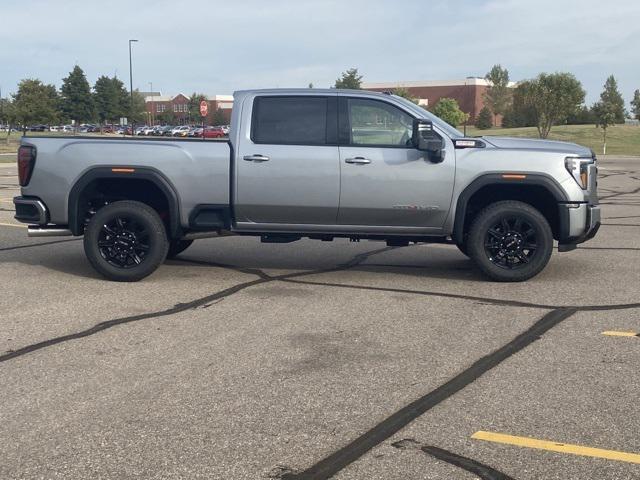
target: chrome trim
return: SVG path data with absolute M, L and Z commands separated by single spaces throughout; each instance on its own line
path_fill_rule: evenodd
M 73 236 L 71 230 L 63 228 L 51 227 L 44 227 L 28 226 L 27 233 L 29 237 L 42 237 L 65 236 Z
M 24 205 L 33 206 L 37 209 L 38 213 L 38 219 L 37 223 L 42 226 L 46 225 L 48 222 L 48 212 L 46 207 L 43 202 L 39 200 L 21 197 L 14 197 L 13 200 L 14 205 Z M 17 218 L 15 219 L 24 223 L 32 223 L 30 222 L 25 222 Z

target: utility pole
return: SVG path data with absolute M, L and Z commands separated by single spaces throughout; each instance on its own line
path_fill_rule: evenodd
M 153 86 L 152 82 L 149 82 L 150 89 L 151 103 L 150 109 L 151 108 L 150 114 L 150 118 L 151 126 L 153 126 L 155 124 L 154 119 L 154 113 L 153 90 Z
M 129 52 L 130 74 L 130 107 L 131 133 L 133 137 L 134 132 L 133 111 L 133 92 L 132 69 L 132 43 L 139 41 L 136 39 L 129 39 Z

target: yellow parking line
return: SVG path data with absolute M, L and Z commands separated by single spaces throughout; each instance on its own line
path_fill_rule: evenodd
M 22 225 L 9 223 L 0 223 L 0 226 L 16 227 L 19 228 L 27 228 L 27 226 L 26 225 Z
M 640 454 L 629 453 L 618 451 L 587 447 L 578 445 L 567 444 L 550 441 L 538 440 L 533 438 L 513 436 L 504 434 L 480 431 L 473 434 L 471 438 L 480 440 L 529 448 L 590 457 L 601 458 L 632 463 L 640 464 Z
M 604 331 L 601 335 L 611 336 L 632 337 L 636 337 L 640 336 L 640 334 L 636 332 L 630 331 Z

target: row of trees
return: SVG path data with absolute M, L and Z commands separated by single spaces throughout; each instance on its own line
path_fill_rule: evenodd
M 98 121 L 102 123 L 117 123 L 122 116 L 134 122 L 140 122 L 146 120 L 146 110 L 143 96 L 136 90 L 131 96 L 122 81 L 115 77 L 100 76 L 92 88 L 89 83 L 83 70 L 77 64 L 64 80 L 59 91 L 53 85 L 44 83 L 37 79 L 24 79 L 19 83 L 17 92 L 8 99 L 0 99 L 0 124 L 20 125 L 69 123 L 73 121 L 77 124 Z
M 37 79 L 25 79 L 19 83 L 17 93 L 13 94 L 10 99 L 0 99 L 0 124 L 27 126 L 37 124 L 67 124 L 73 121 L 77 124 L 95 122 L 102 124 L 117 124 L 121 118 L 127 118 L 130 123 L 145 123 L 149 120 L 143 95 L 135 89 L 132 96 L 121 80 L 116 77 L 100 76 L 92 87 L 89 83 L 83 70 L 77 64 L 63 81 L 59 92 L 54 85 L 44 83 Z M 199 103 L 207 98 L 203 95 L 195 92 L 190 97 L 187 111 L 181 113 L 187 121 L 200 121 Z M 170 124 L 176 121 L 174 112 L 166 111 L 155 114 L 153 118 L 157 123 Z M 227 120 L 222 110 L 218 109 L 210 114 L 208 122 L 217 125 L 225 124 Z
M 484 97 L 485 106 L 476 118 L 476 126 L 481 129 L 488 129 L 495 125 L 497 116 L 503 116 L 502 125 L 506 127 L 536 126 L 540 138 L 547 138 L 553 126 L 564 123 L 575 124 L 594 124 L 602 128 L 606 137 L 606 130 L 609 126 L 624 122 L 627 115 L 624 100 L 613 75 L 607 78 L 599 101 L 590 107 L 584 106 L 585 92 L 581 83 L 570 73 L 542 73 L 533 79 L 521 81 L 513 89 L 510 84 L 509 71 L 500 65 L 496 65 L 484 76 L 489 85 Z M 442 98 L 428 109 L 436 115 L 454 126 L 458 126 L 468 121 L 469 115 L 461 110 L 455 99 Z M 335 88 L 345 88 L 360 89 L 363 77 L 356 68 L 345 71 L 335 82 Z M 636 90 L 631 104 L 634 117 L 640 120 L 640 90 Z M 394 89 L 394 94 L 416 101 L 405 88 Z
M 590 107 L 584 104 L 585 92 L 580 82 L 570 73 L 559 72 L 550 74 L 542 73 L 535 78 L 519 82 L 515 88 L 509 88 L 509 74 L 507 70 L 496 64 L 485 77 L 490 85 L 485 95 L 485 106 L 476 119 L 476 127 L 484 129 L 494 126 L 496 115 L 503 115 L 502 126 L 507 127 L 522 127 L 535 126 L 541 138 L 547 138 L 552 127 L 559 124 L 594 124 L 602 128 L 606 138 L 606 129 L 612 125 L 624 123 L 627 116 L 624 100 L 613 75 L 609 76 L 606 80 L 599 100 Z M 640 90 L 636 90 L 631 104 L 633 117 L 640 119 Z

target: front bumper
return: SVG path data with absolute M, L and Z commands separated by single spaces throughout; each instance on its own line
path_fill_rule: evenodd
M 587 241 L 593 238 L 597 233 L 601 225 L 601 210 L 599 205 L 580 204 L 579 207 L 566 205 L 566 211 L 567 225 L 564 237 L 560 239 L 558 247 L 559 251 L 569 251 L 575 249 L 576 245 Z

